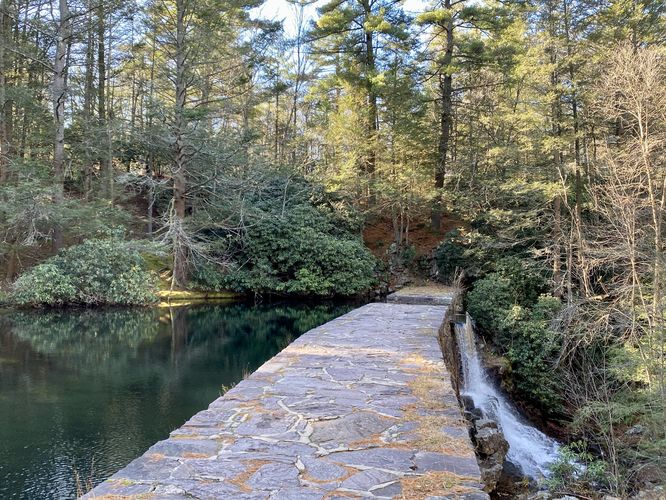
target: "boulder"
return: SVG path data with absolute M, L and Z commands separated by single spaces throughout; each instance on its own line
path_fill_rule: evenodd
M 493 420 L 486 418 L 481 418 L 475 422 L 475 426 L 477 430 L 484 429 L 482 428 L 487 428 L 498 429 L 498 427 L 497 423 Z
M 494 457 L 496 462 L 502 464 L 505 456 L 508 451 L 509 447 L 508 443 L 501 432 L 495 427 L 486 426 L 479 429 L 478 427 L 475 435 L 477 450 L 481 458 Z M 486 419 L 482 419 L 478 421 L 485 420 Z
M 489 463 L 484 462 L 480 463 L 481 478 L 484 485 L 484 490 L 489 493 L 495 491 L 498 482 L 502 474 L 503 466 L 501 463 L 487 462 Z
M 460 397 L 462 405 L 465 410 L 469 411 L 475 408 L 475 405 L 473 400 L 471 396 L 464 394 L 460 396 Z
M 505 459 L 502 473 L 497 483 L 495 491 L 505 497 L 518 498 L 520 494 L 527 494 L 530 486 L 523 473 L 520 467 L 508 460 Z M 533 497 L 540 500 L 545 497 Z M 546 493 L 544 492 L 540 492 L 536 494 Z M 533 498 L 530 494 L 528 498 Z M 546 496 L 545 498 L 550 498 L 550 496 Z
M 485 418 L 480 418 L 475 421 L 474 437 L 476 444 L 476 451 L 478 456 L 482 479 L 485 491 L 490 492 L 494 491 L 503 473 L 505 457 L 509 447 L 508 443 L 499 429 L 496 422 Z

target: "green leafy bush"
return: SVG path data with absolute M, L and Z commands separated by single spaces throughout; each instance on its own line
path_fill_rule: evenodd
M 510 281 L 514 302 L 522 306 L 528 307 L 536 303 L 541 295 L 547 292 L 548 288 L 548 284 L 545 270 L 540 262 L 526 258 L 520 258 L 516 256 L 508 256 L 500 259 L 493 263 L 494 272 Z
M 66 249 L 25 273 L 14 284 L 12 298 L 14 303 L 24 306 L 99 305 L 143 305 L 155 301 L 155 277 L 147 269 L 146 263 L 136 247 L 120 240 L 108 239 L 106 240 L 89 240 L 81 244 Z
M 467 294 L 467 309 L 483 332 L 494 334 L 496 342 L 503 334 L 507 316 L 510 310 L 515 304 L 515 296 L 510 279 L 497 274 L 491 274 L 476 282 L 473 289 Z
M 228 287 L 225 277 L 225 270 L 211 262 L 205 261 L 201 262 L 197 262 L 192 271 L 191 286 L 196 289 L 201 289 L 207 291 L 211 291 L 218 292 L 223 291 Z
M 559 394 L 558 379 L 553 365 L 560 348 L 560 338 L 550 327 L 550 323 L 561 307 L 559 300 L 552 297 L 542 296 L 532 308 L 526 310 L 516 306 L 507 316 L 503 329 L 510 338 L 505 348 L 512 367 L 512 380 L 516 388 L 530 400 L 549 413 L 558 413 L 561 409 L 561 399 Z
M 450 281 L 454 278 L 457 271 L 463 269 L 469 265 L 469 260 L 465 257 L 466 247 L 466 241 L 462 236 L 459 230 L 452 230 L 445 235 L 444 239 L 436 249 L 434 255 L 436 263 L 438 267 L 440 279 L 444 281 Z
M 530 278 L 530 273 L 524 270 L 531 265 L 509 260 L 498 263 L 499 271 L 491 273 L 476 282 L 474 288 L 467 296 L 467 309 L 481 330 L 492 338 L 493 343 L 501 354 L 506 355 L 511 364 L 511 383 L 525 398 L 548 412 L 555 413 L 561 411 L 561 402 L 557 385 L 557 379 L 554 375 L 553 362 L 559 351 L 559 338 L 550 327 L 551 322 L 561 307 L 560 300 L 549 296 L 533 297 L 541 288 L 544 281 L 536 276 Z
M 515 306 L 529 309 L 539 301 L 539 297 L 547 291 L 547 282 L 538 263 L 530 259 L 521 259 L 514 256 L 510 256 L 499 259 L 491 265 L 495 270 L 474 283 L 474 287 L 467 296 L 468 310 L 482 330 L 495 336 L 495 341 L 500 343 L 506 340 L 504 337 L 507 332 L 507 320 L 510 310 Z
M 484 274 L 484 263 L 490 261 L 492 251 L 489 238 L 476 231 L 466 232 L 457 229 L 447 232 L 441 244 L 435 249 L 434 256 L 438 269 L 440 281 L 452 282 L 458 272 L 464 271 L 467 278 L 472 279 L 480 277 Z
M 328 297 L 333 296 L 353 296 L 367 291 L 375 284 L 377 261 L 363 243 L 361 237 L 361 220 L 358 213 L 343 200 L 304 179 L 272 170 L 269 175 L 271 180 L 252 193 L 247 193 L 242 209 L 243 219 L 238 224 L 240 231 L 219 229 L 219 225 L 201 232 L 201 236 L 206 242 L 211 258 L 197 262 L 192 274 L 191 285 L 199 289 L 219 291 L 225 289 L 246 293 Z M 233 219 L 231 213 L 219 213 L 218 219 Z M 206 221 L 202 221 L 201 227 L 206 227 Z
M 495 266 L 503 257 L 513 257 L 524 263 L 537 264 L 530 257 L 545 246 L 549 238 L 549 215 L 548 208 L 558 185 L 533 182 L 522 179 L 513 179 L 505 183 L 486 187 L 483 191 L 478 193 L 478 198 L 471 197 L 474 202 L 462 199 L 454 200 L 459 214 L 466 222 L 464 230 L 449 231 L 435 253 L 441 281 L 450 281 L 456 269 L 464 270 L 466 279 L 473 280 L 482 278 L 488 273 L 496 271 Z
M 608 486 L 607 464 L 601 460 L 595 458 L 593 454 L 588 451 L 586 443 L 580 441 L 576 441 L 560 448 L 557 460 L 549 466 L 551 475 L 546 481 L 547 487 L 552 491 L 560 492 L 564 490 L 585 493 L 598 490 Z
M 60 267 L 52 262 L 46 262 L 29 271 L 18 279 L 14 285 L 13 300 L 17 303 L 23 305 L 46 305 L 59 306 L 69 303 L 76 295 L 76 289 L 70 276 L 66 275 Z
M 222 283 L 235 290 L 283 294 L 329 296 L 337 295 L 350 296 L 369 290 L 374 283 L 375 259 L 359 238 L 336 226 L 333 219 L 315 207 L 299 206 L 280 217 L 266 217 L 258 221 L 248 229 L 246 243 L 235 260 L 240 263 L 225 276 Z

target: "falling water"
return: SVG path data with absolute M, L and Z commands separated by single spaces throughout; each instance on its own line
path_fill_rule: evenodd
M 463 377 L 463 386 L 461 393 L 470 397 L 475 407 L 480 409 L 485 417 L 495 420 L 509 444 L 507 459 L 522 469 L 522 473 L 535 479 L 548 474 L 547 466 L 557 458 L 558 443 L 538 430 L 527 422 L 508 398 L 498 390 L 488 377 L 485 370 L 482 366 L 475 342 L 472 320 L 467 315 L 466 323 L 455 323 L 456 338 L 461 354 Z

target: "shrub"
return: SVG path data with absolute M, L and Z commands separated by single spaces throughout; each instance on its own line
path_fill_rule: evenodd
M 465 258 L 466 244 L 465 240 L 463 239 L 459 230 L 452 230 L 445 235 L 444 239 L 435 250 L 434 256 L 438 268 L 440 279 L 444 281 L 450 281 L 454 279 L 456 271 L 466 268 L 469 264 L 468 259 Z
M 520 258 L 516 256 L 507 256 L 496 261 L 493 265 L 494 270 L 498 275 L 507 279 L 510 281 L 514 302 L 524 307 L 529 307 L 537 302 L 540 296 L 548 291 L 548 284 L 545 270 L 540 262 L 526 258 Z
M 217 226 L 201 231 L 200 235 L 205 239 L 210 261 L 195 263 L 191 283 L 194 287 L 206 290 L 230 289 L 241 292 L 287 295 L 338 296 L 353 296 L 369 290 L 375 283 L 377 262 L 361 240 L 361 219 L 356 211 L 333 193 L 328 193 L 304 179 L 272 170 L 271 179 L 246 197 L 242 209 L 243 219 L 237 223 L 241 231 L 225 230 Z M 221 219 L 234 218 L 231 212 L 221 212 L 216 216 Z M 200 221 L 202 227 L 206 227 L 208 221 Z M 226 262 L 226 267 L 215 262 Z
M 467 309 L 478 325 L 484 332 L 490 333 L 496 336 L 495 340 L 502 336 L 507 315 L 512 307 L 515 303 L 514 297 L 515 297 L 510 280 L 498 274 L 491 274 L 486 277 L 476 282 L 474 287 L 467 296 Z
M 531 310 L 523 310 L 518 314 L 509 314 L 503 328 L 510 337 L 509 344 L 503 347 L 507 350 L 507 356 L 511 362 L 513 383 L 517 389 L 535 404 L 551 413 L 558 413 L 561 409 L 561 399 L 559 395 L 558 382 L 553 365 L 560 348 L 559 336 L 550 327 L 551 320 L 560 309 L 560 301 L 552 297 L 541 296 Z
M 515 257 L 514 262 L 537 264 L 528 257 L 544 247 L 549 238 L 548 225 L 543 222 L 549 217 L 548 208 L 553 197 L 558 188 L 556 184 L 529 182 L 524 179 L 513 179 L 505 183 L 491 186 L 483 190 L 471 205 L 465 206 L 465 200 L 456 200 L 460 213 L 467 222 L 465 231 L 452 231 L 448 233 L 436 251 L 435 255 L 441 279 L 445 281 L 451 279 L 457 268 L 464 270 L 467 278 L 471 280 L 482 278 L 488 273 L 499 271 L 495 266 L 502 257 Z M 532 297 L 534 301 L 545 290 L 541 290 Z
M 202 262 L 197 262 L 192 271 L 191 284 L 193 288 L 217 292 L 223 291 L 227 286 L 224 269 L 211 262 L 206 261 Z
M 98 305 L 143 305 L 155 301 L 155 277 L 147 269 L 146 262 L 136 248 L 129 244 L 118 240 L 108 240 L 89 240 L 81 244 L 68 248 L 22 275 L 14 284 L 12 298 L 14 303 L 24 306 Z
M 236 261 L 246 263 L 238 266 L 225 276 L 223 283 L 235 290 L 285 294 L 329 296 L 337 295 L 352 296 L 368 290 L 374 282 L 375 259 L 359 238 L 340 230 L 327 216 L 313 207 L 302 207 L 282 217 L 264 218 L 248 229 L 247 242 Z
M 493 272 L 475 283 L 474 289 L 467 296 L 467 309 L 481 330 L 492 337 L 493 343 L 501 353 L 507 356 L 511 364 L 511 384 L 528 400 L 549 412 L 556 413 L 561 410 L 561 401 L 552 365 L 560 347 L 559 338 L 550 327 L 551 322 L 561 307 L 560 300 L 549 296 L 539 296 L 533 299 L 535 293 L 543 286 L 544 280 L 534 277 L 532 282 L 528 271 L 530 264 L 512 259 L 497 263 L 498 272 Z
M 486 332 L 494 335 L 496 343 L 506 342 L 507 326 L 506 321 L 513 306 L 518 306 L 529 309 L 539 301 L 539 297 L 547 290 L 547 282 L 538 263 L 530 259 L 521 259 L 514 256 L 509 256 L 496 261 L 492 266 L 495 271 L 476 281 L 472 290 L 467 296 L 468 309 L 480 328 Z
M 76 288 L 72 282 L 71 277 L 63 273 L 59 266 L 52 262 L 46 262 L 37 266 L 23 275 L 15 282 L 14 286 L 13 301 L 21 305 L 45 305 L 58 306 L 73 302 L 76 295 Z
M 578 440 L 560 448 L 558 458 L 549 466 L 550 476 L 546 481 L 547 487 L 552 491 L 560 492 L 564 490 L 585 493 L 598 490 L 608 486 L 608 475 L 606 463 L 595 458 L 593 454 L 588 451 L 586 443 Z
M 454 279 L 457 272 L 464 271 L 467 277 L 473 279 L 482 276 L 484 272 L 483 263 L 489 261 L 492 251 L 489 247 L 490 242 L 488 237 L 475 231 L 466 234 L 456 229 L 448 232 L 434 253 L 440 280 L 446 282 L 450 282 Z

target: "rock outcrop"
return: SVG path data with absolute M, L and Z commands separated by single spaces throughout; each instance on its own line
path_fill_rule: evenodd
M 502 474 L 504 466 L 505 458 L 509 448 L 508 443 L 494 421 L 486 418 L 482 418 L 475 421 L 475 431 L 473 436 L 475 444 L 485 491 L 490 492 L 494 491 Z

